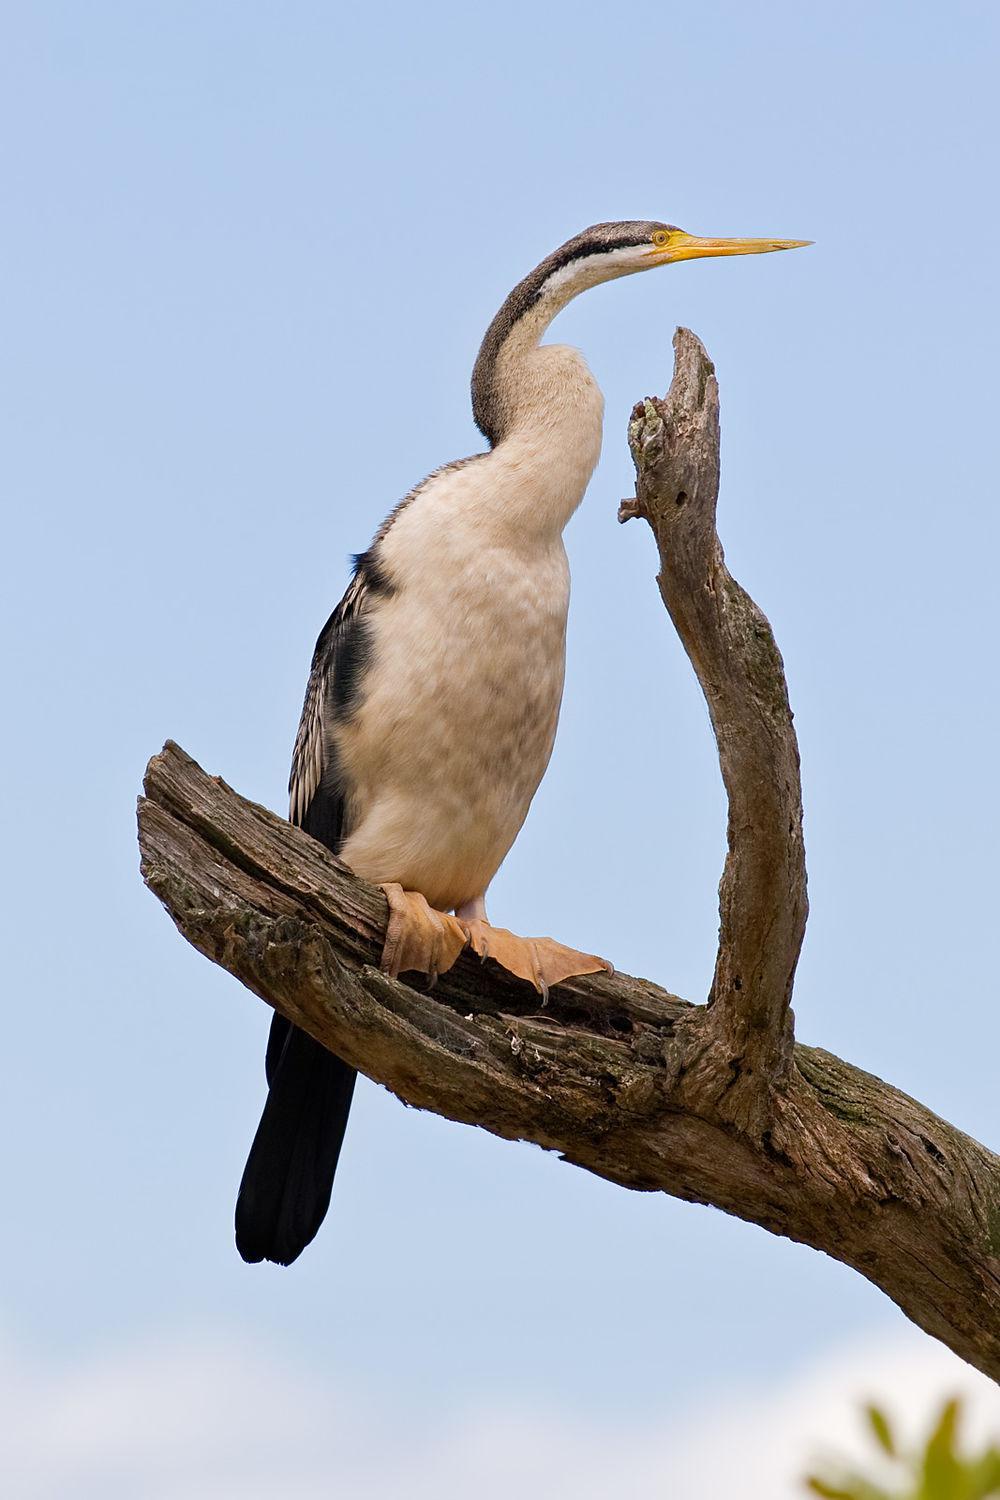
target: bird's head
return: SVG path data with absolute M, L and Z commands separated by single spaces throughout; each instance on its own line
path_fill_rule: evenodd
M 693 235 L 676 226 L 655 221 L 622 221 L 594 225 L 575 236 L 554 252 L 539 268 L 538 293 L 545 295 L 569 294 L 566 300 L 585 288 L 601 282 L 666 264 L 699 258 L 759 254 L 806 246 L 810 241 L 767 238 L 704 238 Z
M 619 221 L 594 225 L 578 234 L 550 254 L 512 290 L 487 329 L 472 376 L 473 413 L 478 426 L 491 442 L 499 440 L 505 422 L 498 369 L 502 350 L 531 348 L 557 313 L 579 293 L 610 280 L 669 263 L 700 258 L 759 254 L 809 245 L 811 241 L 751 238 L 699 238 L 673 225 L 654 221 Z

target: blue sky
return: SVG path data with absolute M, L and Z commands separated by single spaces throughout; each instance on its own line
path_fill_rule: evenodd
M 566 702 L 555 756 L 522 836 L 493 887 L 493 916 L 520 931 L 550 931 L 697 1000 L 711 977 L 725 812 L 706 712 L 656 594 L 651 536 L 614 518 L 632 480 L 624 433 L 632 401 L 667 386 L 674 324 L 692 325 L 716 361 L 722 390 L 724 471 L 720 523 L 730 565 L 771 617 L 785 658 L 802 751 L 812 914 L 795 997 L 799 1033 L 888 1078 L 990 1144 L 1000 1136 L 995 928 L 996 766 L 995 461 L 997 10 L 989 4 L 664 4 L 621 17 L 592 4 L 346 8 L 315 4 L 94 4 L 8 8 L 0 50 L 3 236 L 0 474 L 7 501 L 1 606 L 8 650 L 5 745 L 7 1073 L 0 1109 L 9 1231 L 0 1247 L 0 1337 L 13 1365 L 64 1377 L 183 1337 L 251 1351 L 269 1367 L 305 1371 L 367 1403 L 376 1436 L 515 1397 L 589 1425 L 625 1413 L 654 1427 L 681 1404 L 783 1378 L 834 1353 L 843 1337 L 895 1338 L 901 1319 L 884 1297 L 837 1264 L 710 1211 L 619 1191 L 539 1153 L 414 1113 L 372 1085 L 360 1088 L 329 1221 L 292 1271 L 243 1267 L 231 1243 L 233 1197 L 261 1102 L 265 1008 L 184 944 L 138 879 L 133 812 L 144 763 L 168 735 L 246 794 L 284 811 L 287 765 L 313 640 L 380 518 L 425 471 L 481 446 L 468 409 L 468 377 L 481 334 L 507 289 L 553 246 L 592 221 L 650 215 L 701 233 L 812 237 L 815 247 L 793 255 L 687 264 L 592 291 L 563 314 L 553 335 L 583 347 L 608 399 L 604 458 L 567 538 L 574 577 Z

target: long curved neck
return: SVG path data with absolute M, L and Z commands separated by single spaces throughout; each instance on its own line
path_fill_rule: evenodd
M 538 293 L 533 286 L 537 271 L 511 294 L 490 326 L 477 359 L 472 386 L 474 414 L 491 447 L 488 511 L 504 536 L 535 547 L 541 538 L 557 539 L 581 501 L 600 454 L 603 425 L 603 396 L 578 349 L 538 342 L 553 318 L 577 292 L 603 278 L 577 265 L 549 277 Z M 486 513 L 480 503 L 480 523 Z
M 490 324 L 481 345 L 472 376 L 472 403 L 475 423 L 494 447 L 531 416 L 531 401 L 538 391 L 537 371 L 532 371 L 532 356 L 551 321 L 578 293 L 608 278 L 606 267 L 597 267 L 577 258 L 561 259 L 562 252 L 553 253 L 513 289 Z

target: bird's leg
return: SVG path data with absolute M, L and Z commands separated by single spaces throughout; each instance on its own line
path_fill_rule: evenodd
M 406 891 L 398 883 L 388 883 L 381 886 L 389 904 L 389 915 L 381 963 L 382 970 L 395 979 L 403 971 L 416 970 L 429 974 L 432 985 L 439 975 L 451 968 L 468 941 L 467 934 L 455 918 L 432 908 L 420 892 Z
M 387 883 L 381 886 L 390 908 L 381 964 L 382 970 L 394 978 L 406 971 L 419 971 L 429 975 L 432 985 L 439 975 L 450 969 L 467 944 L 484 960 L 491 958 L 517 977 L 530 983 L 547 1001 L 549 988 L 571 977 L 600 972 L 614 972 L 612 965 L 602 958 L 575 950 L 549 938 L 524 939 L 506 929 L 492 926 L 487 919 L 484 895 L 460 906 L 452 917 L 431 907 L 421 893 L 404 890 L 399 884 Z
M 614 972 L 612 965 L 604 959 L 572 949 L 550 938 L 523 939 L 506 929 L 494 927 L 487 921 L 484 894 L 456 909 L 455 916 L 470 945 L 483 961 L 490 957 L 516 976 L 532 984 L 543 997 L 543 1004 L 547 1001 L 549 987 L 569 978 L 599 972 Z
M 467 942 L 483 961 L 488 955 L 489 936 L 493 932 L 486 915 L 485 894 L 455 908 L 455 917 L 466 936 Z

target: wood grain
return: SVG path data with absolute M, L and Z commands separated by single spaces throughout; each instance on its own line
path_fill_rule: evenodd
M 789 1001 L 806 918 L 806 886 L 797 752 L 781 659 L 765 617 L 727 571 L 714 525 L 718 482 L 718 394 L 711 363 L 694 335 L 679 329 L 674 383 L 666 400 L 646 401 L 634 412 L 629 434 L 637 468 L 637 496 L 622 511 L 649 519 L 660 551 L 660 591 L 709 701 L 729 803 L 729 849 L 720 892 L 720 946 L 709 1004 L 693 1005 L 644 979 L 596 974 L 555 987 L 545 1008 L 531 988 L 467 953 L 431 990 L 386 978 L 377 967 L 387 907 L 383 893 L 359 880 L 315 840 L 208 775 L 172 742 L 150 761 L 138 812 L 143 876 L 189 942 L 322 1043 L 408 1103 L 510 1139 L 527 1139 L 616 1184 L 708 1204 L 831 1254 L 883 1289 L 911 1319 L 974 1365 L 1000 1380 L 1000 1159 L 888 1084 L 821 1050 L 794 1044 Z

